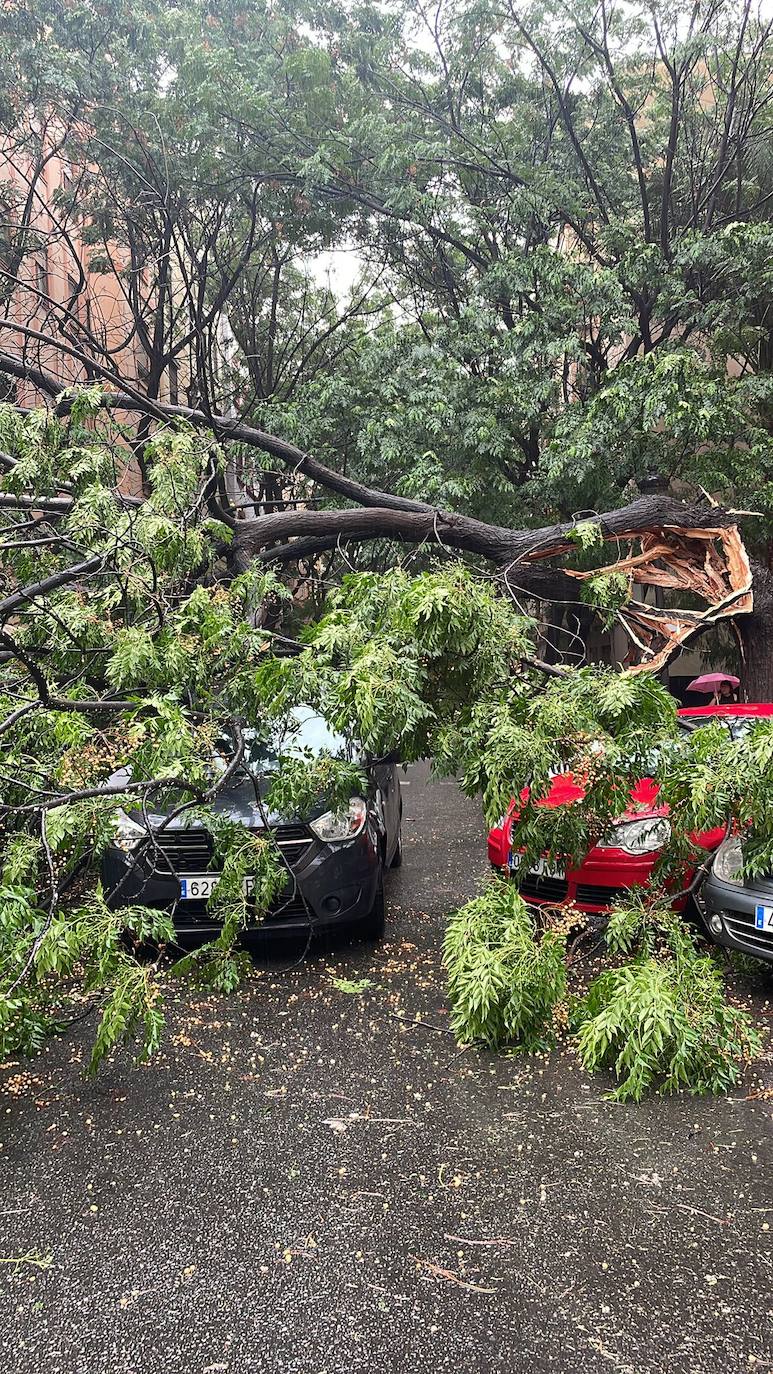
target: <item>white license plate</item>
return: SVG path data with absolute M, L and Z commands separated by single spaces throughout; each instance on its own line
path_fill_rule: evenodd
M 529 866 L 528 873 L 551 878 L 564 878 L 566 873 L 564 869 L 548 862 L 544 857 L 542 857 Z M 509 867 L 512 872 L 519 866 L 519 856 L 511 853 L 509 859 Z
M 199 901 L 207 900 L 213 893 L 221 876 L 218 872 L 213 874 L 191 875 L 180 878 L 180 901 L 193 900 Z M 248 877 L 243 880 L 243 893 L 248 896 L 252 895 L 254 888 L 254 878 Z
M 760 930 L 773 932 L 773 907 L 758 905 L 755 908 L 755 927 Z

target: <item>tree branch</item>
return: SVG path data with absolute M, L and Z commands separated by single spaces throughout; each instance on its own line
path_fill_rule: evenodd
M 571 551 L 575 547 L 570 536 L 577 524 L 573 521 L 532 530 L 518 530 L 492 525 L 458 514 L 437 510 L 408 512 L 373 507 L 356 510 L 288 510 L 237 523 L 236 544 L 267 561 L 269 557 L 282 562 L 313 555 L 346 539 L 396 539 L 411 543 L 430 542 L 480 555 L 499 567 L 518 565 L 518 575 L 528 576 L 528 566 Z M 736 517 L 711 505 L 686 505 L 664 495 L 646 496 L 621 509 L 599 515 L 592 523 L 598 523 L 604 540 L 622 538 L 665 527 L 677 530 L 733 527 Z
M 376 506 L 405 511 L 431 511 L 431 507 L 424 503 L 377 490 L 337 473 L 292 444 L 257 428 L 216 414 L 209 415 L 189 407 L 152 401 L 133 393 L 118 390 L 105 392 L 102 403 L 106 407 L 149 415 L 163 421 L 181 419 L 196 427 L 210 430 L 219 440 L 239 442 L 267 453 L 280 461 L 293 472 L 300 473 L 336 494 L 365 506 Z M 63 385 L 56 377 L 0 351 L 0 371 L 31 382 L 52 399 L 60 397 Z M 73 401 L 66 397 L 58 400 L 57 413 L 67 414 Z M 114 386 L 114 379 L 99 368 L 107 383 Z

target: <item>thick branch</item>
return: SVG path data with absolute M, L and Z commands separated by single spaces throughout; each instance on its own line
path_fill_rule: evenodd
M 370 507 L 351 510 L 301 510 L 284 511 L 239 523 L 236 532 L 237 544 L 252 554 L 295 536 L 312 536 L 311 541 L 302 541 L 311 553 L 332 547 L 341 540 L 393 539 L 411 543 L 436 542 L 448 547 L 477 553 L 495 563 L 507 562 L 511 556 L 513 532 L 504 528 L 487 525 L 471 518 L 446 512 L 408 511 Z M 305 554 L 301 551 L 296 556 L 294 544 L 280 550 L 283 562 Z
M 105 563 L 105 555 L 99 554 L 81 562 L 60 570 L 46 578 L 22 588 L 0 601 L 0 615 L 6 618 L 20 606 L 60 587 L 77 581 L 104 567 Z
M 238 523 L 236 543 L 253 555 L 270 548 L 272 557 L 284 562 L 313 555 L 343 540 L 392 539 L 413 543 L 432 542 L 480 555 L 497 566 L 517 568 L 516 579 L 527 575 L 526 566 L 570 551 L 574 546 L 570 536 L 577 522 L 568 522 L 533 530 L 516 530 L 488 524 L 462 515 L 440 511 L 407 512 L 371 507 L 367 509 L 334 511 L 300 510 L 285 511 Z M 627 507 L 596 517 L 604 539 L 622 538 L 659 528 L 682 529 L 733 527 L 736 517 L 711 505 L 690 506 L 662 495 L 644 496 Z M 281 544 L 298 536 L 298 543 Z

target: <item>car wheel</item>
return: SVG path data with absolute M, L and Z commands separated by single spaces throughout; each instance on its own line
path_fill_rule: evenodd
M 397 844 L 392 858 L 390 864 L 390 868 L 396 869 L 402 867 L 403 857 L 403 852 L 402 835 L 401 830 L 398 833 Z
M 361 932 L 366 939 L 379 940 L 383 938 L 385 927 L 385 902 L 383 880 L 383 871 L 379 876 L 379 880 L 373 905 L 369 913 L 361 922 Z

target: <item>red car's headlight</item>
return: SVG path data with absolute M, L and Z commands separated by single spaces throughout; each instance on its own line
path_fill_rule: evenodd
M 721 881 L 736 885 L 743 885 L 743 854 L 740 836 L 732 836 L 725 840 L 718 848 L 713 864 L 713 872 Z
M 615 826 L 610 834 L 599 844 L 598 848 L 616 848 L 632 855 L 642 855 L 662 849 L 671 839 L 671 827 L 669 821 L 662 817 L 648 817 L 640 820 L 625 822 Z

